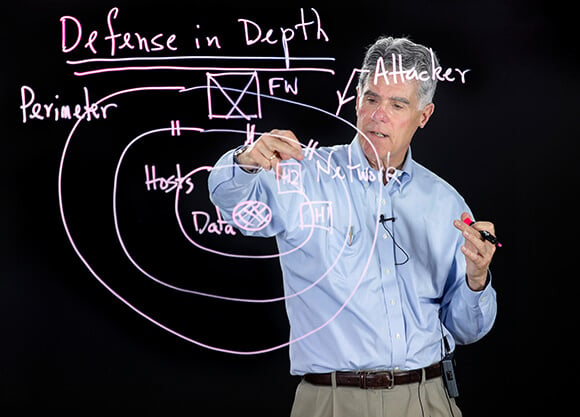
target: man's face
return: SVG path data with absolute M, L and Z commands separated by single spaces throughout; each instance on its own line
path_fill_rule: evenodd
M 378 83 L 374 84 L 374 74 L 370 74 L 363 90 L 357 89 L 357 102 L 356 106 L 357 116 L 358 139 L 363 151 L 371 166 L 377 170 L 379 166 L 375 150 L 383 164 L 384 168 L 393 167 L 400 168 L 404 161 L 406 153 L 416 129 L 425 125 L 433 112 L 434 106 L 431 102 L 422 109 L 418 109 L 418 81 L 410 80 L 403 82 L 399 79 L 395 80 L 389 76 L 387 82 L 382 76 L 377 78 Z

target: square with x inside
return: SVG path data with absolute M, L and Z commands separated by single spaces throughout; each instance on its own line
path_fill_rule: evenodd
M 207 73 L 207 81 L 208 115 L 209 119 L 217 118 L 230 119 L 242 118 L 248 120 L 255 118 L 261 118 L 261 107 L 258 75 L 256 71 L 253 72 L 243 72 Z

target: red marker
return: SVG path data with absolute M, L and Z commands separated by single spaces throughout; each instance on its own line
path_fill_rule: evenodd
M 479 232 L 483 240 L 486 240 L 495 245 L 498 247 L 502 247 L 502 244 L 498 242 L 497 238 L 493 235 L 487 231 L 483 230 Z M 464 219 L 464 223 L 470 226 L 475 223 L 468 217 Z

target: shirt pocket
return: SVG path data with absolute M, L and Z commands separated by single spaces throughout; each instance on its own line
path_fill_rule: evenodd
M 361 233 L 360 228 L 355 225 L 350 226 L 334 226 L 329 229 L 327 240 L 327 248 L 329 275 L 330 279 L 347 280 L 356 279 L 360 274 L 360 269 L 362 260 L 361 256 L 364 252 L 362 244 Z

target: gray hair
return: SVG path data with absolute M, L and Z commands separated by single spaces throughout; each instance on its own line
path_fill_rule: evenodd
M 430 75 L 426 80 L 419 80 L 418 97 L 420 109 L 432 102 L 436 87 L 437 81 L 437 77 L 433 75 L 433 68 L 439 65 L 436 55 L 433 51 L 422 45 L 414 43 L 407 38 L 380 37 L 377 41 L 368 48 L 364 60 L 358 83 L 359 90 L 363 91 L 370 74 L 374 76 L 379 58 L 382 58 L 386 69 L 390 71 L 392 68 L 393 53 L 398 64 L 400 58 L 401 59 L 403 70 L 408 71 L 415 69 L 417 73 L 426 72 Z

